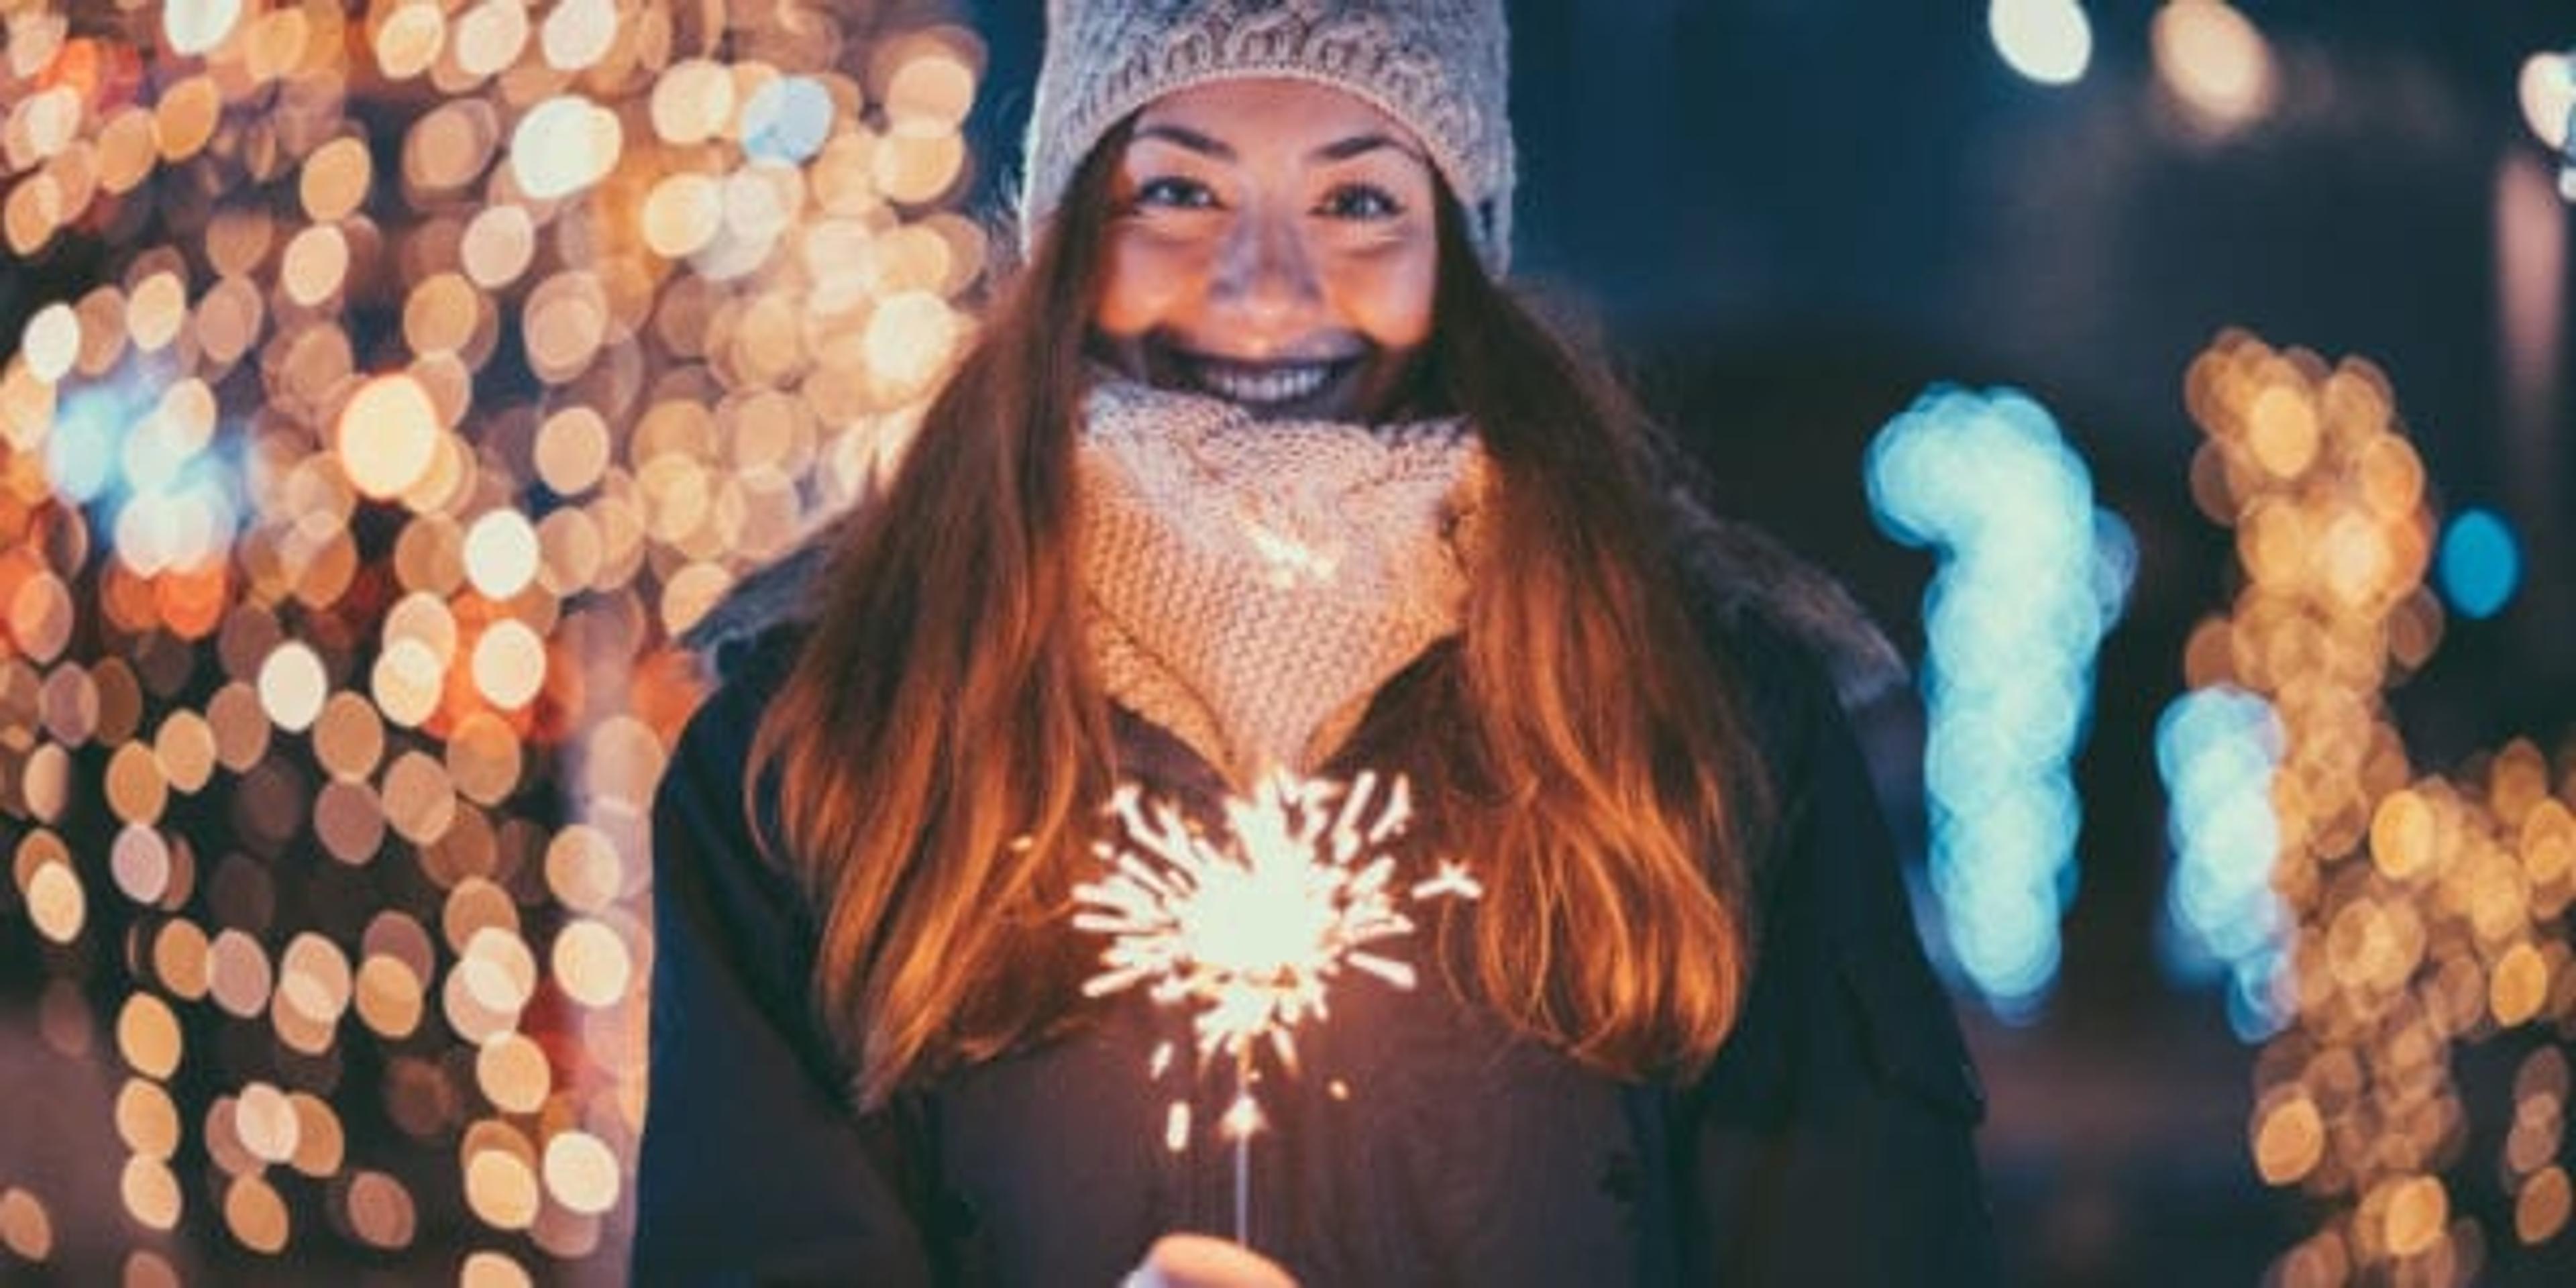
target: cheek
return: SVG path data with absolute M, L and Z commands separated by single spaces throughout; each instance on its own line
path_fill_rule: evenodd
M 1138 336 L 1167 321 L 1192 295 L 1205 274 L 1205 256 L 1192 248 L 1130 233 L 1112 237 L 1107 247 L 1102 286 L 1093 315 L 1094 326 L 1111 335 Z
M 1355 258 L 1343 266 L 1338 294 L 1347 320 L 1381 348 L 1408 349 L 1423 343 L 1431 333 L 1438 258 L 1427 245 L 1407 245 L 1383 254 Z

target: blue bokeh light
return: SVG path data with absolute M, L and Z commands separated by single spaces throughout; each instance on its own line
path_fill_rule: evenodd
M 2119 617 L 2137 563 L 2136 544 L 2124 522 L 2094 506 L 2090 473 L 2043 406 L 2013 390 L 1984 394 L 1937 386 L 1878 433 L 1864 466 L 1873 514 L 1891 538 L 1938 552 L 1940 568 L 1924 597 L 1927 652 L 1921 680 L 1928 714 L 1924 773 L 1931 826 L 1931 887 L 1937 899 L 1940 955 L 1972 984 L 1994 1013 L 2011 1023 L 2034 1019 L 2054 980 L 2062 952 L 2058 926 L 2079 882 L 2073 854 L 2082 816 L 2068 766 L 2089 725 L 2094 661 L 2102 636 Z
M 97 381 L 66 386 L 45 446 L 45 465 L 54 494 L 85 507 L 120 561 L 141 576 L 190 569 L 225 556 L 238 536 L 246 509 L 240 436 L 186 434 L 168 420 L 158 405 L 169 386 L 168 373 L 146 365 L 128 365 Z
M 816 155 L 828 139 L 836 111 L 828 92 L 819 81 L 809 77 L 789 76 L 770 80 L 756 89 L 741 111 L 741 132 L 746 157 L 799 165 Z
M 2474 507 L 2455 516 L 2444 531 L 2436 571 L 2444 597 L 2461 616 L 2480 620 L 2493 617 L 2509 602 L 2520 584 L 2522 559 L 2518 543 L 2505 519 L 2490 510 Z
M 46 466 L 56 494 L 83 504 L 114 500 L 125 490 L 122 462 L 126 434 L 139 415 L 138 401 L 115 384 L 85 385 L 66 393 L 61 399 L 47 444 Z
M 2168 977 L 2189 985 L 2226 977 L 2230 1026 L 2243 1041 L 2259 1041 L 2280 1029 L 2287 1015 L 2277 989 L 2287 917 L 2270 885 L 2281 837 L 2271 798 L 2273 774 L 2286 746 L 2284 729 L 2268 702 L 2227 685 L 2187 692 L 2169 705 L 2157 723 L 2156 750 L 2159 773 L 2167 792 L 2172 869 L 2157 941 Z

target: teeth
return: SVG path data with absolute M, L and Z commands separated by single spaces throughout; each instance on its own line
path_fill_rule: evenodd
M 1321 388 L 1331 374 L 1330 364 L 1318 364 L 1251 372 L 1224 369 L 1202 363 L 1195 374 L 1207 390 L 1232 401 L 1251 404 L 1265 404 L 1292 401 L 1309 396 Z

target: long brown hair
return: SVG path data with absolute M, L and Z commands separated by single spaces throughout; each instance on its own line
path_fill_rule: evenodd
M 908 1083 L 1039 1040 L 1075 1018 L 1085 960 L 1097 951 L 1062 922 L 1116 769 L 1106 705 L 1082 631 L 1074 458 L 1087 322 L 1102 279 L 1102 237 L 1122 128 L 1092 152 L 1019 272 L 1002 286 L 887 487 L 850 525 L 829 559 L 819 616 L 757 732 L 745 774 L 746 806 L 774 774 L 783 859 L 819 910 L 815 1000 L 866 1109 Z M 1471 989 L 1512 1025 L 1598 1069 L 1631 1079 L 1691 1071 L 1710 1059 L 1737 1014 L 1750 957 L 1743 857 L 1760 815 L 1759 779 L 1720 664 L 1693 624 L 1652 489 L 1645 431 L 1615 389 L 1478 265 L 1454 197 L 1438 193 L 1441 263 L 1422 393 L 1471 418 L 1495 468 L 1478 568 L 1510 568 L 1511 576 L 1474 576 L 1457 645 L 1423 674 L 1421 702 L 1447 714 L 1418 739 L 1447 845 L 1474 856 L 1486 893 L 1473 914 Z

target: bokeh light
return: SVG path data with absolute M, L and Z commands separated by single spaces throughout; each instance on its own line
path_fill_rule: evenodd
M 795 164 L 810 160 L 828 139 L 836 109 L 827 90 L 817 81 L 807 77 L 779 77 L 757 87 L 742 107 L 739 128 L 745 153 L 752 158 Z
M 2267 114 L 2277 97 L 2279 72 L 2269 43 L 2251 20 L 2225 0 L 2169 0 L 2155 15 L 2150 28 L 2150 49 L 2160 85 L 2180 109 L 2183 117 L 2197 132 L 2214 137 L 2235 132 Z
M 2159 938 L 2167 970 L 2187 982 L 2225 975 L 2230 1025 L 2240 1038 L 2255 1042 L 2279 1030 L 2287 1005 L 2278 988 L 2285 914 L 2269 884 L 2280 843 L 2270 784 L 2283 751 L 2284 731 L 2269 705 L 2257 696 L 2224 686 L 2189 691 L 2169 704 L 2156 726 L 2157 763 L 2168 797 L 2168 835 L 2173 862 Z
M 2447 777 L 2417 773 L 2389 715 L 2384 692 L 2433 655 L 2444 613 L 2424 584 L 2435 558 L 2425 470 L 2407 441 L 2387 377 L 2364 360 L 2335 363 L 2229 331 L 2193 362 L 2185 402 L 2206 437 L 2193 471 L 2194 495 L 2210 518 L 2235 529 L 2241 585 L 2230 611 L 2200 623 L 2185 650 L 2186 695 L 2169 711 L 2160 743 L 2177 844 L 2170 943 L 2230 969 L 2229 1016 L 2248 1040 L 2261 1040 L 2249 1143 L 2262 1178 L 2322 1200 L 2322 1228 L 2274 1262 L 2283 1282 L 2466 1282 L 2485 1235 L 2458 1207 L 2452 1171 L 2469 1145 L 2468 1111 L 2450 1068 L 2452 1047 L 2535 1025 L 2563 1033 L 2576 1012 L 2566 914 L 2576 895 L 2576 816 L 2561 795 L 2576 787 L 2576 763 L 2553 769 L 2534 745 L 2519 740 Z M 2501 1163 L 2518 1239 L 2537 1243 L 2563 1228 L 2565 1056 L 2545 1043 L 2523 1057 Z M 2256 853 L 2272 848 L 2257 888 Z
M 241 0 L 167 0 L 164 11 L 164 27 L 170 47 L 175 53 L 200 57 L 213 50 L 230 34 L 241 15 Z
M 2547 51 L 2531 55 L 2523 64 L 2517 80 L 2517 95 L 2526 124 L 2560 159 L 2558 191 L 2564 200 L 2576 204 L 2576 51 Z
M 1931 880 L 1941 908 L 1939 945 L 1998 1014 L 2017 1021 L 2033 1017 L 2054 978 L 2060 955 L 2058 924 L 2076 886 L 2074 843 L 2081 817 L 2069 764 L 2089 720 L 2094 656 L 2123 604 L 2135 567 L 2135 546 L 2117 517 L 2093 507 L 2090 473 L 2044 408 L 2019 393 L 1934 388 L 1878 433 L 1864 465 L 1873 517 L 1898 542 L 1935 548 L 1941 565 L 1925 595 L 1927 649 L 1922 682 L 1929 716 L 1924 783 L 1931 816 Z
M 2494 511 L 2473 507 L 2454 516 L 2443 530 L 2437 564 L 2438 580 L 2445 600 L 2462 616 L 2473 619 L 2492 618 L 2510 602 L 2523 575 L 2520 547 L 2506 521 Z
M 360 493 L 376 498 L 395 497 L 407 491 L 427 473 L 435 457 L 440 430 L 435 407 L 418 381 L 402 374 L 372 379 L 355 389 L 337 424 L 336 445 L 343 472 Z
M 584 97 L 567 95 L 548 99 L 528 111 L 513 135 L 510 150 L 511 171 L 521 191 L 531 198 L 545 200 L 566 197 L 599 182 L 616 166 L 624 143 L 617 115 Z
M 989 253 L 981 229 L 942 207 L 972 169 L 960 129 L 982 73 L 981 45 L 962 29 L 812 6 L 643 7 L 612 0 L 396 0 L 354 8 L 321 0 L 145 0 L 120 6 L 13 8 L 0 65 L 0 236 L 36 295 L 0 369 L 0 837 L 11 864 L 0 919 L 51 971 L 43 1058 L 106 1064 L 109 1213 L 80 1210 L 68 1176 L 0 1176 L 0 1261 L 60 1259 L 68 1232 L 121 1227 L 150 1238 L 120 1263 L 128 1284 L 193 1281 L 191 1245 L 255 1263 L 477 1285 L 622 1279 L 651 961 L 648 806 L 671 739 L 702 692 L 670 638 L 727 587 L 854 500 L 967 337 Z M 75 238 L 97 254 L 95 280 L 66 283 L 38 260 Z
M 2559 50 L 2532 54 L 2523 63 L 2517 81 L 2517 96 L 2526 125 L 2534 135 L 2555 152 L 2569 145 L 2571 123 L 2576 123 L 2576 58 Z
M 2054 86 L 2068 85 L 2082 78 L 2090 63 L 2093 50 L 2093 28 L 2083 8 L 2073 0 L 1989 0 L 1987 22 L 1989 34 L 1998 52 L 2015 72 L 2037 83 Z
M 0 1190 L 0 1244 L 19 1262 L 32 1266 L 46 1262 L 52 1255 L 54 1240 L 51 1216 L 40 1199 L 28 1190 L 11 1187 Z

